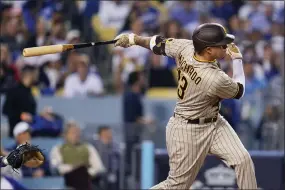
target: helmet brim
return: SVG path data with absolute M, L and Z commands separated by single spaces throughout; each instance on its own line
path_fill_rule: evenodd
M 225 38 L 220 42 L 216 43 L 215 46 L 224 45 L 230 44 L 235 40 L 235 36 L 231 34 L 226 34 Z

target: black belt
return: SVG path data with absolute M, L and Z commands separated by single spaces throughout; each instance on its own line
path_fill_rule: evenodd
M 186 119 L 188 124 L 203 124 L 215 122 L 217 121 L 217 117 L 212 117 L 214 118 L 210 118 L 196 119 L 192 120 L 188 119 Z M 175 112 L 173 116 L 175 117 Z

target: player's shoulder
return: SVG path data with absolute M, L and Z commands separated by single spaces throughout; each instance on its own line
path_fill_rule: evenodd
M 166 40 L 166 44 L 173 44 L 171 43 L 176 44 L 186 45 L 193 46 L 193 41 L 188 39 L 184 39 L 180 38 L 182 39 L 178 38 L 167 38 Z

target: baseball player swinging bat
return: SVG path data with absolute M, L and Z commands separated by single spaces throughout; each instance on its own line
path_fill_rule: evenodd
M 25 48 L 23 51 L 23 55 L 24 57 L 28 57 L 44 55 L 49 54 L 60 53 L 71 50 L 89 47 L 101 45 L 113 44 L 116 43 L 116 40 L 110 40 L 112 41 L 94 42 L 87 43 L 73 44 L 63 44 L 57 45 L 41 46 L 37 47 Z
M 167 56 L 175 59 L 178 72 L 177 101 L 173 115 L 170 119 L 166 127 L 166 145 L 169 158 L 169 162 L 170 170 L 167 179 L 151 188 L 152 189 L 190 189 L 207 155 L 211 154 L 217 156 L 228 166 L 235 170 L 238 185 L 239 189 L 257 189 L 257 185 L 253 162 L 248 152 L 243 145 L 235 131 L 219 112 L 220 108 L 220 103 L 222 99 L 239 99 L 243 97 L 245 90 L 245 77 L 243 69 L 242 55 L 237 46 L 233 43 L 235 38 L 233 35 L 227 33 L 225 29 L 222 25 L 215 23 L 206 23 L 197 27 L 193 32 L 191 40 L 185 39 L 165 38 L 159 35 L 149 37 L 145 37 L 134 34 L 122 34 L 116 37 L 117 41 L 114 45 L 126 48 L 135 45 L 150 49 L 154 54 Z M 220 68 L 218 60 L 223 58 L 227 55 L 232 59 L 233 73 L 232 77 L 229 76 Z

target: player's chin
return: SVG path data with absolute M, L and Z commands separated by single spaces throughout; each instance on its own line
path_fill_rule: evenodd
M 224 59 L 226 56 L 227 55 L 226 52 L 222 52 L 219 59 Z

